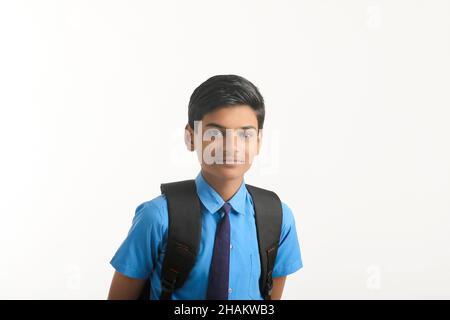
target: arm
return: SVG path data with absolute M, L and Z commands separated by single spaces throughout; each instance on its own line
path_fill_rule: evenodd
M 138 299 L 142 291 L 146 281 L 145 279 L 130 278 L 116 271 L 114 274 L 111 285 L 108 297 L 108 300 L 134 300 Z
M 161 208 L 163 199 L 162 197 L 151 201 L 143 203 L 136 208 L 135 215 L 133 219 L 132 225 L 126 237 L 110 262 L 115 271 L 111 284 L 109 292 L 108 299 L 139 299 L 149 296 L 150 287 L 146 292 L 141 291 L 147 284 L 159 252 L 161 248 L 163 236 L 168 225 L 168 221 L 163 219 L 164 215 L 168 219 L 168 215 L 163 212 L 167 212 L 167 208 Z
M 272 273 L 273 280 L 272 295 L 272 300 L 277 300 L 281 299 L 285 283 L 286 277 L 303 267 L 299 243 L 296 231 L 295 220 L 291 210 L 285 203 L 282 203 L 283 212 L 282 227 L 280 238 L 280 241 L 274 266 Z
M 284 277 L 279 277 L 273 278 L 273 283 L 272 294 L 271 296 L 272 300 L 280 300 L 282 295 L 286 278 L 286 276 L 282 276 Z

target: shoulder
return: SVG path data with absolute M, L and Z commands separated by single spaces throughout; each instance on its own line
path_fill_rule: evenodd
M 162 194 L 152 199 L 144 202 L 143 202 L 136 207 L 135 211 L 135 215 L 133 221 L 134 225 L 137 222 L 152 225 L 158 225 L 163 227 L 168 225 L 167 202 L 166 197 Z
M 281 201 L 283 217 L 283 225 L 291 225 L 295 224 L 295 220 L 294 215 L 291 209 L 285 202 Z
M 286 203 L 281 200 L 280 199 L 282 210 L 282 217 L 281 232 L 281 236 L 282 238 L 289 234 L 290 230 L 294 228 L 295 230 L 295 220 L 294 215 L 291 209 Z

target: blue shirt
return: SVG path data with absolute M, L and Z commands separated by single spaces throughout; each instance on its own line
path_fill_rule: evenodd
M 160 283 L 160 277 L 163 259 L 165 254 L 168 229 L 168 212 L 166 199 L 163 194 L 139 205 L 136 209 L 132 225 L 125 239 L 110 262 L 117 271 L 131 278 L 145 278 L 150 277 L 151 281 L 150 295 L 151 299 L 159 299 L 161 290 Z M 229 279 L 229 300 L 262 299 L 259 287 L 259 278 L 261 272 L 254 212 L 252 197 L 248 192 L 244 180 L 239 189 L 229 201 L 232 207 L 230 212 L 231 240 Z M 200 299 L 206 299 L 209 271 L 213 250 L 216 228 L 223 214 L 220 210 L 224 203 L 220 195 L 209 185 L 200 172 L 195 180 L 202 211 L 202 235 L 197 258 L 195 264 L 182 288 L 176 289 L 172 295 L 173 300 Z M 302 268 L 302 261 L 293 214 L 289 207 L 282 201 L 282 227 L 279 246 L 272 277 L 286 276 Z

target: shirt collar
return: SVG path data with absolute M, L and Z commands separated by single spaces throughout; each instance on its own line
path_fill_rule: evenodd
M 204 178 L 200 170 L 195 180 L 198 195 L 201 201 L 205 207 L 210 213 L 214 213 L 219 211 L 225 202 L 222 198 L 217 192 Z M 243 180 L 238 190 L 228 202 L 232 208 L 232 212 L 236 212 L 241 214 L 245 214 L 246 199 L 248 192 L 243 178 Z

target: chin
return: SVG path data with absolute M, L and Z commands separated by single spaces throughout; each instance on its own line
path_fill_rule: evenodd
M 245 164 L 228 165 L 226 164 L 217 164 L 213 165 L 210 165 L 203 169 L 206 171 L 210 174 L 222 179 L 234 179 L 242 177 L 249 168 L 249 166 Z

